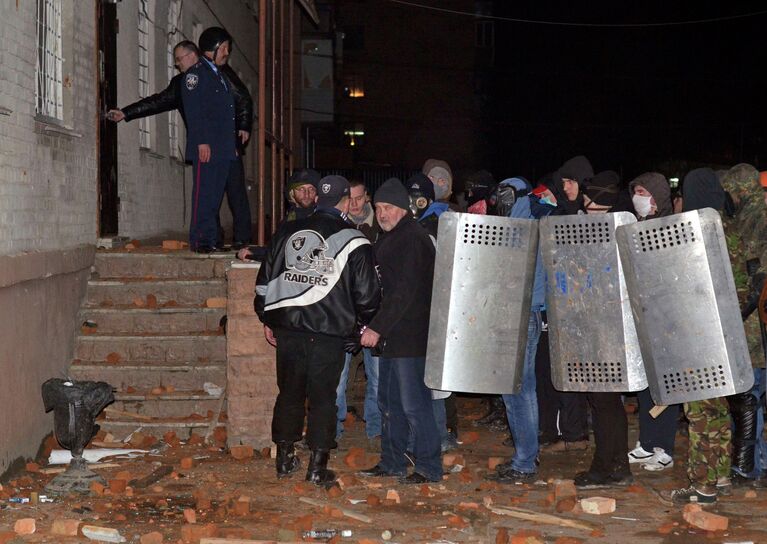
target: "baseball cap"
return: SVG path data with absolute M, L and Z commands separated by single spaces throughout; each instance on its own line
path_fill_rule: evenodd
M 317 186 L 317 202 L 318 206 L 327 207 L 333 207 L 345 196 L 349 196 L 350 192 L 349 182 L 346 178 L 336 175 L 330 175 L 321 179 Z

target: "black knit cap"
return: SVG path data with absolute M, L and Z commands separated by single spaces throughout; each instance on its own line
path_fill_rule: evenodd
M 375 193 L 374 198 L 375 203 L 385 203 L 390 204 L 408 211 L 409 209 L 410 201 L 407 189 L 398 178 L 388 178 L 378 189 Z

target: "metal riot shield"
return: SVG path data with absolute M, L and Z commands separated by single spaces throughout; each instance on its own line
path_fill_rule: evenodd
M 446 212 L 440 215 L 426 362 L 425 384 L 430 388 L 451 391 L 494 394 L 519 392 L 521 385 L 538 241 L 538 221 L 503 217 Z
M 749 390 L 753 384 L 753 374 L 720 215 L 714 210 L 708 208 L 618 227 L 616 234 L 652 398 L 658 404 L 666 405 L 730 395 Z
M 636 222 L 635 216 L 627 212 L 614 213 L 545 217 L 540 224 L 540 248 L 546 275 L 546 307 L 548 320 L 552 383 L 556 389 L 563 391 L 607 392 L 639 391 L 648 387 L 615 236 L 616 226 Z

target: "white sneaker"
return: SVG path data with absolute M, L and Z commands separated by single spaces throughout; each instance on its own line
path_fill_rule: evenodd
M 673 458 L 666 453 L 663 448 L 655 447 L 653 456 L 641 465 L 642 468 L 649 471 L 661 471 L 673 467 Z
M 643 463 L 651 461 L 654 458 L 655 454 L 647 451 L 642 448 L 640 442 L 637 442 L 635 449 L 634 449 L 628 453 L 629 461 L 630 464 L 639 463 Z

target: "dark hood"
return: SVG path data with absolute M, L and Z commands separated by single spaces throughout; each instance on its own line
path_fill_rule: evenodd
M 722 211 L 725 201 L 725 192 L 717 176 L 713 170 L 709 168 L 698 168 L 688 173 L 685 177 L 683 183 L 683 212 L 697 210 L 709 207 L 718 211 Z
M 589 160 L 584 156 L 580 155 L 572 158 L 565 162 L 558 170 L 559 177 L 576 180 L 582 185 L 594 176 L 594 170 Z M 584 190 L 582 186 L 580 190 Z
M 673 212 L 672 204 L 670 198 L 670 187 L 666 179 L 662 174 L 655 172 L 647 172 L 642 174 L 630 182 L 629 187 L 630 193 L 633 195 L 636 186 L 641 186 L 651 193 L 656 203 L 657 209 L 656 214 L 647 218 L 656 218 L 671 215 Z

